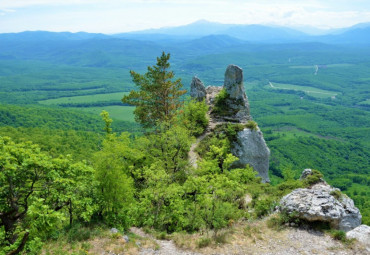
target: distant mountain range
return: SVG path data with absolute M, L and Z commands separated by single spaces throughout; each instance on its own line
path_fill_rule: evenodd
M 370 50 L 370 24 L 360 24 L 346 29 L 338 30 L 327 35 L 313 36 L 290 28 L 255 25 L 231 25 L 215 23 L 204 21 L 200 21 L 184 26 L 158 29 L 111 35 L 95 33 L 87 33 L 83 32 L 75 33 L 65 32 L 29 31 L 18 33 L 8 33 L 0 34 L 0 59 L 7 60 L 16 59 L 48 61 L 54 63 L 83 66 L 105 67 L 122 67 L 132 69 L 148 64 L 163 51 L 170 52 L 175 56 L 178 64 L 182 66 L 182 60 L 192 56 L 200 56 L 214 54 L 249 54 L 249 52 L 264 52 L 269 55 L 284 51 L 288 53 L 293 50 L 300 51 L 320 52 L 339 51 L 343 47 L 356 49 L 360 47 Z
M 145 30 L 128 33 L 116 34 L 114 36 L 133 39 L 142 40 L 163 41 L 168 40 L 173 41 L 190 40 L 212 35 L 224 35 L 248 42 L 269 43 L 311 42 L 334 43 L 340 44 L 343 43 L 370 44 L 370 23 L 363 23 L 347 28 L 331 30 L 327 30 L 325 35 L 323 31 L 319 31 L 321 35 L 311 35 L 292 28 L 275 26 L 224 24 L 201 20 L 190 24 L 182 26 L 156 29 Z
M 221 45 L 227 41 L 227 45 L 246 43 L 263 43 L 267 44 L 286 43 L 314 42 L 334 44 L 370 44 L 370 23 L 363 23 L 347 28 L 332 30 L 328 30 L 327 34 L 319 35 L 312 35 L 287 27 L 256 25 L 243 25 L 223 24 L 201 20 L 190 24 L 182 26 L 156 29 L 145 30 L 127 33 L 114 34 L 110 35 L 105 34 L 81 32 L 77 33 L 63 32 L 57 33 L 41 31 L 28 31 L 20 33 L 12 33 L 0 34 L 0 42 L 23 41 L 35 42 L 38 41 L 76 41 L 96 39 L 102 40 L 115 38 L 157 42 L 161 44 L 170 45 L 179 43 L 189 45 L 198 42 L 202 44 L 206 41 L 215 40 L 217 45 Z

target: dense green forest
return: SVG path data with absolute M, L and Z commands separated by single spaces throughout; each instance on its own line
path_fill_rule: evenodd
M 363 223 L 370 225 L 370 121 L 369 86 L 370 50 L 367 46 L 329 45 L 318 43 L 250 44 L 228 47 L 221 45 L 203 47 L 205 42 L 166 45 L 158 43 L 118 39 L 96 39 L 75 42 L 59 41 L 4 43 L 0 46 L 0 130 L 1 164 L 16 172 L 19 197 L 18 213 L 22 223 L 13 230 L 17 240 L 12 247 L 8 245 L 11 237 L 4 236 L 5 226 L 0 227 L 0 237 L 7 252 L 16 249 L 23 239 L 27 240 L 25 250 L 29 253 L 38 253 L 45 241 L 63 234 L 62 229 L 73 228 L 74 224 L 92 224 L 98 222 L 125 229 L 132 225 L 150 227 L 167 232 L 186 231 L 190 232 L 205 229 L 220 229 L 241 218 L 260 217 L 268 213 L 282 195 L 294 188 L 304 186 L 297 179 L 304 168 L 320 169 L 329 183 L 339 188 L 353 199 L 363 215 Z M 154 133 L 152 129 L 144 129 L 134 121 L 134 107 L 122 103 L 120 99 L 135 87 L 130 76 L 129 69 L 142 74 L 163 49 L 171 51 L 171 66 L 177 78 L 181 78 L 184 88 L 188 89 L 192 76 L 196 75 L 207 85 L 222 85 L 225 68 L 229 64 L 236 64 L 243 68 L 246 88 L 253 118 L 258 124 L 271 151 L 270 166 L 271 184 L 261 184 L 251 168 L 230 170 L 227 162 L 234 160 L 227 152 L 228 139 L 212 144 L 220 150 L 209 151 L 196 171 L 187 166 L 187 153 L 196 133 L 191 132 L 204 128 L 199 120 L 204 114 L 205 107 L 196 107 L 183 96 L 180 102 L 187 102 L 170 125 L 159 125 Z M 253 195 L 253 216 L 242 209 L 241 198 L 247 191 Z M 110 113 L 103 121 L 99 114 L 104 110 Z M 2 199 L 0 211 L 6 210 L 6 202 Z M 106 132 L 108 123 L 114 132 Z M 0 188 L 0 194 L 6 192 L 5 186 Z M 28 196 L 31 187 L 36 191 Z

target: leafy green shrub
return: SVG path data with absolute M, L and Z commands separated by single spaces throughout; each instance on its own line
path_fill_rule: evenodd
M 281 183 L 276 186 L 277 190 L 279 196 L 283 196 L 289 193 L 293 190 L 299 188 L 303 188 L 303 184 L 301 180 L 288 180 Z
M 245 125 L 245 127 L 253 131 L 256 131 L 258 129 L 258 125 L 255 121 L 249 120 Z
M 191 132 L 191 135 L 198 136 L 202 134 L 204 132 L 208 125 L 209 121 L 208 116 L 207 118 L 208 107 L 204 100 L 200 102 L 199 102 L 195 100 L 190 100 L 185 106 L 180 116 L 180 120 L 185 127 Z
M 257 217 L 261 217 L 266 215 L 270 213 L 274 208 L 276 204 L 276 202 L 270 197 L 265 197 L 267 198 L 257 200 L 255 203 L 254 207 L 255 213 Z
M 67 238 L 68 242 L 72 243 L 75 242 L 79 242 L 89 240 L 93 235 L 92 229 L 81 226 L 83 225 L 78 224 L 74 224 L 68 231 L 67 234 Z
M 225 132 L 226 136 L 230 142 L 235 142 L 237 140 L 237 136 L 238 132 L 242 131 L 244 128 L 245 127 L 241 124 L 227 124 L 225 128 L 225 126 L 220 126 L 223 127 L 223 131 Z
M 167 233 L 165 232 L 161 232 L 157 234 L 156 233 L 156 238 L 160 240 L 167 240 L 168 238 Z
M 216 95 L 215 100 L 215 102 L 214 107 L 212 113 L 222 116 L 228 115 L 229 113 L 227 110 L 227 105 L 226 103 L 228 98 L 229 100 L 230 96 L 227 92 L 225 88 L 224 88 Z
M 341 199 L 343 194 L 338 190 L 336 189 L 332 191 L 331 190 L 330 195 L 331 195 L 337 199 L 338 200 L 340 200 Z
M 323 175 L 322 173 L 317 170 L 312 169 L 312 174 L 307 176 L 303 181 L 305 186 L 308 187 L 312 186 L 313 185 L 322 181 Z

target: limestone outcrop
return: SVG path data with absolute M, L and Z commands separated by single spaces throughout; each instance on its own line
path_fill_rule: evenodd
M 314 222 L 316 221 L 329 223 L 332 228 L 342 230 L 347 232 L 355 228 L 361 224 L 361 215 L 358 208 L 355 207 L 353 200 L 343 194 L 341 194 L 339 189 L 332 187 L 322 180 L 321 182 L 315 184 L 309 188 L 302 188 L 294 190 L 289 194 L 283 197 L 280 202 L 280 211 L 285 212 L 305 221 Z
M 216 86 L 209 86 L 204 89 L 203 83 L 196 77 L 193 78 L 191 85 L 191 96 L 199 100 L 203 100 L 203 93 L 205 93 L 206 102 L 210 107 L 209 113 L 210 120 L 208 130 L 209 134 L 218 125 L 227 123 L 234 124 L 245 124 L 252 120 L 250 113 L 249 102 L 245 90 L 243 82 L 243 72 L 241 68 L 235 65 L 230 65 L 226 68 L 224 83 L 224 87 Z M 234 167 L 244 167 L 248 164 L 252 166 L 257 171 L 263 182 L 269 182 L 268 172 L 270 152 L 266 144 L 262 133 L 258 127 L 255 129 L 246 128 L 238 132 L 232 150 L 233 155 L 240 159 L 234 163 Z M 217 95 L 219 95 L 223 88 L 226 92 L 221 102 L 216 102 Z
M 197 77 L 193 77 L 192 80 L 190 87 L 190 93 L 191 97 L 197 99 L 195 100 L 201 101 L 205 99 L 206 95 L 206 89 L 202 81 Z
M 247 96 L 245 92 L 243 81 L 243 72 L 241 68 L 235 65 L 229 65 L 226 70 L 225 74 L 224 83 L 224 87 L 228 95 L 229 95 L 225 102 L 226 107 L 230 109 L 230 116 L 224 116 L 233 118 L 240 122 L 244 122 L 251 119 L 250 114 L 250 110 Z
M 233 166 L 238 167 L 243 167 L 248 164 L 253 167 L 255 171 L 257 171 L 263 182 L 269 182 L 268 170 L 269 168 L 269 158 L 270 152 L 266 144 L 262 133 L 259 129 L 255 130 L 246 128 L 237 134 L 237 141 L 233 145 L 232 154 L 240 159 L 236 162 L 235 162 Z
M 346 237 L 351 239 L 352 238 L 356 239 L 359 242 L 363 244 L 368 252 L 370 253 L 370 227 L 366 225 L 361 225 L 346 233 Z

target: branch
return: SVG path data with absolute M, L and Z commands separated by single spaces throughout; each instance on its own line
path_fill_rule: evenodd
M 17 249 L 8 253 L 7 255 L 15 255 L 20 253 L 23 249 L 28 239 L 29 233 L 30 232 L 26 232 L 23 237 L 21 242 Z

